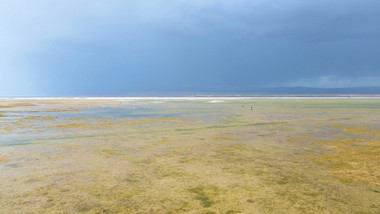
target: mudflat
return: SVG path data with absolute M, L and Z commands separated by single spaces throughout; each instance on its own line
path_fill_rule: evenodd
M 241 98 L 237 99 L 219 98 L 115 98 L 107 99 L 0 99 L 0 213 L 380 213 L 380 99 L 263 99 Z

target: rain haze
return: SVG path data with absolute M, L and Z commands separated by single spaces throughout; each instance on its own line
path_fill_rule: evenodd
M 357 1 L 351 0 L 311 1 L 291 0 L 287 1 L 273 0 L 191 0 L 123 1 L 119 0 L 101 1 L 78 0 L 56 1 L 39 0 L 31 1 L 0 1 L 0 96 L 121 96 L 130 94 L 188 92 L 233 93 L 254 93 L 257 88 L 305 87 L 326 88 L 380 87 L 380 12 L 380 2 L 375 0 Z

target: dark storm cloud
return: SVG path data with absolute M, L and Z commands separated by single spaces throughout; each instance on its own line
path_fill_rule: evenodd
M 380 1 L 302 1 L 298 0 L 286 1 L 228 1 L 119 1 L 66 1 L 60 4 L 41 0 L 34 3 L 0 3 L 2 12 L 0 24 L 4 26 L 1 31 L 0 44 L 4 51 L 0 55 L 0 71 L 3 77 L 0 81 L 3 95 L 15 91 L 13 85 L 21 85 L 16 93 L 32 93 L 44 95 L 121 95 L 131 92 L 156 92 L 191 91 L 230 92 L 249 91 L 256 87 L 297 86 L 334 87 L 380 86 L 380 63 L 377 58 L 380 54 Z

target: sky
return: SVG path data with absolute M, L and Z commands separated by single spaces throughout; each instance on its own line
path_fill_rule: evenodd
M 200 92 L 251 92 L 256 88 L 277 87 L 316 87 L 327 88 L 362 87 L 380 87 L 380 1 L 376 0 L 235 0 L 68 0 L 62 1 L 40 0 L 0 0 L 0 96 L 121 96 L 133 93 Z

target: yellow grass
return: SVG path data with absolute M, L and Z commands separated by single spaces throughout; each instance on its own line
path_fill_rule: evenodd
M 248 100 L 226 100 L 222 103 L 209 103 L 205 101 L 167 101 L 164 108 L 156 109 L 154 101 L 144 100 L 122 104 L 118 101 L 85 100 L 45 101 L 0 102 L 0 106 L 11 108 L 1 112 L 0 122 L 0 213 L 380 213 L 380 157 L 380 100 Z M 113 117 L 112 108 L 125 108 L 126 113 L 130 106 L 138 110 L 140 106 L 145 108 L 150 117 L 133 117 L 129 115 Z M 96 117 L 82 117 L 79 110 L 96 108 L 110 108 L 109 114 Z M 44 116 L 27 115 L 11 120 L 7 113 L 12 111 L 15 115 L 34 111 Z M 57 112 L 68 114 L 73 117 L 60 117 Z M 241 106 L 255 106 L 255 112 Z M 165 114 L 178 115 L 167 117 L 159 116 Z

